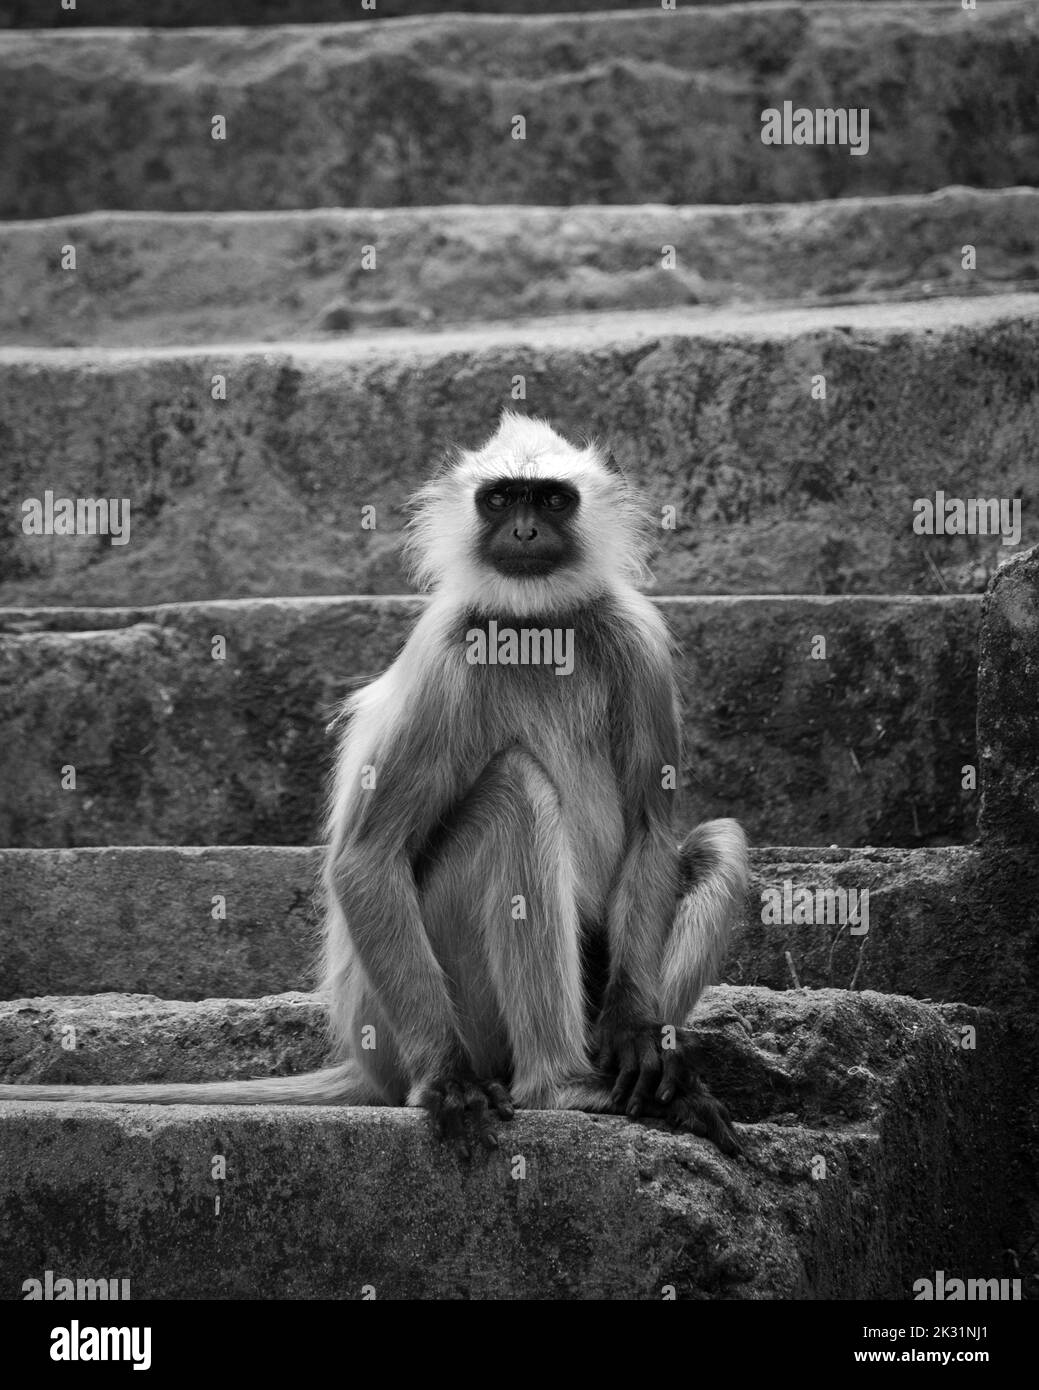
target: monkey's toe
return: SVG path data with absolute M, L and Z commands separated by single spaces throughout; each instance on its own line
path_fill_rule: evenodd
M 661 1079 L 654 1098 L 657 1103 L 667 1106 L 676 1098 L 689 1083 L 689 1070 L 681 1053 L 676 1048 L 665 1052 L 663 1057 Z
M 726 1106 L 709 1095 L 699 1082 L 701 1093 L 680 1095 L 669 1107 L 667 1117 L 669 1124 L 676 1128 L 686 1129 L 699 1136 L 709 1139 L 725 1154 L 732 1157 L 744 1156 L 744 1151 L 735 1130 L 731 1116 Z

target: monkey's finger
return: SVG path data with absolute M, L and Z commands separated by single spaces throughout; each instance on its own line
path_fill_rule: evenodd
M 622 1109 L 629 1094 L 637 1079 L 639 1074 L 637 1069 L 632 1066 L 621 1071 L 617 1078 L 610 1097 L 610 1105 L 615 1108 Z
M 715 1140 L 719 1148 L 727 1155 L 731 1157 L 746 1157 L 745 1151 L 736 1134 L 735 1130 L 727 1126 L 720 1130 Z
M 419 1099 L 419 1105 L 427 1111 L 431 1116 L 438 1110 L 442 1100 L 442 1089 L 437 1087 L 434 1083 L 429 1083 L 424 1088 Z
M 447 1081 L 443 1087 L 440 1105 L 441 1118 L 446 1132 L 458 1129 L 461 1124 L 464 1111 L 464 1094 L 461 1087 L 457 1081 Z
M 655 1057 L 650 1064 L 641 1066 L 637 1080 L 627 1105 L 627 1114 L 632 1118 L 638 1118 L 642 1113 L 644 1108 L 649 1102 L 657 1086 L 660 1076 L 660 1067 Z
M 452 1081 L 447 1083 L 440 1112 L 441 1137 L 453 1147 L 457 1149 L 463 1158 L 471 1157 L 465 1130 L 465 1100 L 462 1088 L 457 1082 Z
M 730 1123 L 726 1123 L 714 1103 L 705 1109 L 703 1121 L 707 1136 L 722 1152 L 731 1157 L 743 1156 L 743 1150 L 735 1131 Z
M 443 1137 L 442 1115 L 443 1095 L 443 1089 L 432 1083 L 427 1085 L 420 1097 L 419 1103 L 425 1112 L 434 1136 L 439 1142 Z
M 465 1101 L 466 1111 L 470 1115 L 478 1142 L 486 1149 L 498 1149 L 498 1141 L 491 1127 L 487 1097 L 479 1085 L 470 1083 L 465 1086 Z
M 469 1158 L 469 1152 L 463 1125 L 456 1120 L 453 1109 L 447 1105 L 446 1097 L 441 1090 L 431 1089 L 426 1094 L 422 1102 L 426 1110 L 433 1138 L 437 1143 L 444 1144 L 460 1153 L 461 1158 Z
M 634 1119 L 641 1115 L 645 1106 L 649 1101 L 661 1078 L 662 1063 L 655 1039 L 647 1034 L 642 1034 L 635 1039 L 633 1050 L 636 1055 L 636 1065 L 638 1069 L 638 1078 L 629 1100 L 627 1113 Z
M 474 1082 L 467 1082 L 464 1087 L 463 1097 L 466 1110 L 472 1113 L 474 1118 L 478 1118 L 486 1113 L 488 1106 L 488 1099 L 480 1085 Z
M 711 1137 L 721 1150 L 730 1156 L 745 1156 L 744 1150 L 737 1133 L 727 1111 L 722 1115 L 717 1113 L 708 1126 Z M 724 1111 L 724 1106 L 719 1108 Z
M 665 1052 L 663 1062 L 663 1073 L 655 1097 L 658 1102 L 667 1105 L 673 1100 L 678 1093 L 684 1080 L 685 1066 L 677 1051 L 670 1050 Z
M 515 1116 L 515 1107 L 508 1089 L 498 1081 L 489 1081 L 486 1085 L 486 1091 L 492 1105 L 498 1115 L 503 1119 L 510 1120 Z

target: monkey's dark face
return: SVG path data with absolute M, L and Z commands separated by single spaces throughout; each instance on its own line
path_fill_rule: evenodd
M 476 495 L 476 506 L 480 525 L 479 552 L 481 558 L 505 576 L 516 578 L 542 577 L 580 559 L 580 545 L 574 528 L 580 502 L 578 492 L 569 484 L 549 480 L 503 479 L 480 488 Z

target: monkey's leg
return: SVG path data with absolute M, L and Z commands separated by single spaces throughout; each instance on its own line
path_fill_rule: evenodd
M 498 1145 L 490 1127 L 490 1107 L 503 1118 L 511 1118 L 514 1110 L 506 1088 L 496 1077 L 507 1075 L 508 1051 L 499 1020 L 479 1004 L 489 993 L 479 982 L 473 951 L 460 931 L 464 903 L 452 903 L 451 891 L 461 865 L 453 831 L 440 836 L 413 867 L 416 903 L 430 946 L 450 988 L 451 1016 L 457 1032 L 460 1016 L 467 1020 L 468 1045 L 461 1038 L 438 1070 L 421 1074 L 409 1069 L 391 1021 L 375 989 L 352 950 L 341 906 L 333 900 L 329 905 L 326 927 L 331 946 L 326 958 L 330 968 L 325 982 L 330 1006 L 330 1029 L 337 1055 L 352 1057 L 382 1102 L 392 1105 L 419 1104 L 429 1112 L 436 1135 L 470 1156 L 465 1124 L 467 1116 L 474 1122 L 477 1140 L 489 1148 Z M 464 896 L 472 903 L 472 891 Z
M 430 867 L 420 874 L 420 894 L 426 930 L 451 986 L 460 1032 L 475 1068 L 480 1074 L 499 1075 L 511 1067 L 511 1093 L 523 1107 L 550 1106 L 558 1082 L 587 1067 L 576 897 L 570 847 L 557 792 L 541 763 L 523 749 L 514 748 L 495 756 L 426 858 Z
M 372 986 L 356 959 L 347 957 L 345 963 L 334 978 L 329 993 L 329 1024 L 337 1055 L 353 1058 L 376 1094 L 388 1105 L 404 1105 L 409 1090 L 407 1073 L 389 1021 Z M 339 921 L 341 910 L 335 902 L 328 907 L 331 929 L 345 933 L 345 924 Z
M 651 1099 L 666 1097 L 671 1085 L 663 1075 L 668 1056 L 663 1048 L 664 1026 L 681 1027 L 706 984 L 715 978 L 735 919 L 743 904 L 748 876 L 746 841 L 736 821 L 720 820 L 699 825 L 678 849 L 652 823 L 630 848 L 609 911 L 610 976 L 598 1026 L 597 1070 L 615 1073 L 613 1103 L 636 1119 Z
M 640 1069 L 615 1078 L 602 1071 L 572 1078 L 560 1096 L 560 1103 L 570 1108 L 594 1111 L 625 1110 L 628 1089 L 638 1097 L 638 1115 L 660 1118 L 709 1138 L 728 1154 L 741 1152 L 727 1108 L 711 1096 L 700 1075 L 695 1035 L 684 1025 L 705 988 L 716 980 L 746 893 L 749 875 L 746 844 L 741 828 L 732 820 L 717 820 L 696 826 L 679 848 L 680 893 L 662 955 L 660 992 L 661 1022 L 655 1038 L 644 1040 Z

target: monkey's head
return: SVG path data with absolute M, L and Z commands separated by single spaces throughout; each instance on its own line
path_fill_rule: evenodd
M 619 470 L 592 445 L 579 449 L 562 438 L 546 422 L 505 412 L 493 437 L 478 451 L 461 451 L 413 498 L 415 511 L 407 542 L 414 576 L 420 587 L 432 587 L 486 611 L 531 614 L 569 609 L 615 586 L 644 579 L 644 522 L 638 499 Z

